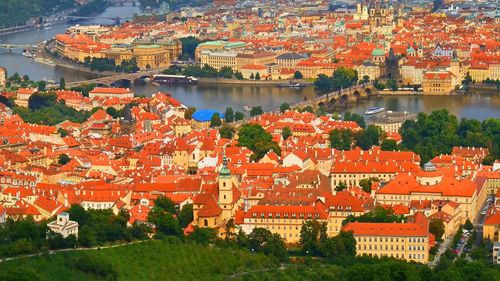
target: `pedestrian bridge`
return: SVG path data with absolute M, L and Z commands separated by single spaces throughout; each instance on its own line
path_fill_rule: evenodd
M 68 87 L 73 87 L 85 84 L 96 84 L 96 85 L 109 87 L 113 84 L 116 84 L 121 82 L 132 83 L 137 80 L 147 78 L 151 76 L 160 72 L 161 71 L 156 69 L 154 70 L 144 71 L 133 73 L 128 73 L 120 74 L 93 79 L 87 80 L 68 83 L 65 85 Z
M 351 104 L 357 103 L 361 100 L 366 99 L 377 94 L 376 88 L 371 84 L 364 84 L 356 85 L 350 88 L 343 89 L 322 95 L 317 97 L 313 99 L 302 101 L 298 103 L 293 105 L 293 107 L 301 107 L 310 106 L 314 108 L 320 107 L 324 107 L 326 109 L 330 109 L 346 107 Z
M 12 50 L 13 49 L 21 49 L 37 47 L 36 45 L 29 45 L 11 44 L 1 44 L 0 42 L 0 49 Z

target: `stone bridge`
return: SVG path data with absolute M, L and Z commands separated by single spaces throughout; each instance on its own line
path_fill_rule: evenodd
M 294 108 L 299 107 L 311 106 L 315 108 L 322 106 L 328 109 L 332 109 L 337 108 L 346 107 L 350 104 L 355 104 L 361 100 L 366 99 L 377 94 L 377 91 L 373 84 L 359 84 L 361 85 L 356 85 L 350 88 L 343 89 L 322 95 L 317 97 L 313 99 L 302 101 L 290 106 Z
M 95 84 L 100 86 L 104 86 L 108 87 L 116 83 L 123 82 L 134 83 L 137 79 L 149 78 L 156 74 L 160 73 L 162 70 L 154 69 L 156 70 L 151 70 L 134 73 L 128 73 L 120 74 L 93 79 L 81 81 L 66 83 L 66 87 L 73 87 L 85 84 Z

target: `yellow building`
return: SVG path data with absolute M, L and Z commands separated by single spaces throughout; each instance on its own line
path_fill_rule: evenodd
M 113 59 L 118 66 L 124 60 L 129 60 L 133 58 L 137 61 L 137 64 L 140 69 L 149 69 L 166 67 L 170 65 L 171 61 L 176 59 L 180 54 L 180 47 L 172 45 L 149 44 L 151 45 L 120 46 L 115 46 L 107 50 L 103 51 L 103 56 L 109 59 Z
M 316 220 L 320 222 L 327 222 L 328 218 L 328 212 L 322 208 L 322 204 L 317 204 L 314 206 L 295 206 L 265 205 L 252 206 L 244 216 L 243 221 L 239 224 L 243 232 L 249 234 L 256 228 L 263 228 L 268 230 L 273 233 L 280 235 L 286 243 L 297 243 L 300 239 L 300 231 L 304 223 L 311 220 Z
M 422 213 L 417 213 L 413 218 L 413 222 L 399 223 L 378 223 L 356 222 L 348 223 L 343 229 L 343 231 L 352 232 L 356 242 L 356 253 L 360 256 L 365 255 L 375 257 L 390 257 L 423 263 L 428 261 L 430 247 L 432 246 L 434 239 L 429 232 L 429 225 L 428 221 Z
M 239 69 L 243 66 L 248 65 L 265 65 L 274 64 L 276 55 L 274 53 L 268 52 L 254 52 L 252 53 L 238 53 L 236 57 L 236 68 Z
M 279 66 L 281 68 L 291 68 L 295 69 L 297 65 L 300 61 L 308 59 L 307 58 L 307 56 L 295 53 L 285 53 L 276 57 L 276 62 Z
M 358 71 L 358 76 L 360 80 L 364 79 L 366 75 L 370 81 L 373 81 L 381 76 L 380 67 L 377 65 L 373 63 L 369 62 L 366 62 L 354 68 Z
M 215 41 L 207 41 L 209 42 L 204 42 L 198 45 L 195 51 L 195 62 L 197 63 L 201 63 L 201 53 L 204 52 L 213 52 L 220 53 L 229 52 L 234 53 L 238 52 L 246 47 L 246 43 L 242 42 Z
M 500 242 L 500 213 L 496 213 L 488 216 L 485 221 L 483 227 L 483 239 L 488 239 L 492 241 L 493 242 Z
M 454 89 L 456 83 L 455 78 L 450 72 L 446 71 L 429 71 L 424 74 L 422 83 L 423 93 L 426 95 L 449 95 Z
M 220 52 L 202 51 L 199 56 L 200 63 L 202 66 L 207 65 L 214 68 L 218 70 L 223 67 L 229 67 L 234 70 L 237 69 L 237 53 L 233 52 Z
M 476 185 L 469 179 L 459 180 L 450 175 L 429 167 L 434 165 L 429 163 L 424 165 L 425 171 L 418 172 L 414 174 L 409 173 L 399 174 L 391 181 L 378 190 L 376 192 L 375 198 L 377 203 L 387 205 L 393 205 L 402 204 L 409 207 L 412 201 L 434 200 L 451 201 L 459 203 L 460 221 L 462 225 L 467 219 L 474 221 L 478 212 L 478 197 Z

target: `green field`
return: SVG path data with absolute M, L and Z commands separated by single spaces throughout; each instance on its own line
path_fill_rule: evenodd
M 0 280 L 4 281 L 39 280 L 55 281 L 62 280 L 176 280 L 223 280 L 232 274 L 249 270 L 254 270 L 258 271 L 267 268 L 277 268 L 276 263 L 266 256 L 259 254 L 250 254 L 247 250 L 213 248 L 194 244 L 186 244 L 172 240 L 168 241 L 154 240 L 139 244 L 131 245 L 109 249 L 58 253 L 54 255 L 26 258 L 0 263 Z
M 221 248 L 181 242 L 175 238 L 163 240 L 150 240 L 143 243 L 98 250 L 62 252 L 52 255 L 24 258 L 0 263 L 0 281 L 18 281 L 115 280 L 123 281 L 130 280 L 138 281 L 145 280 L 173 280 L 177 281 L 188 280 L 258 281 L 262 280 L 277 281 L 290 280 L 347 281 L 500 281 L 500 271 L 498 266 L 489 265 L 481 261 L 467 262 L 460 258 L 453 263 L 447 259 L 434 270 L 429 269 L 426 265 L 409 263 L 392 259 L 355 258 L 339 259 L 333 264 L 323 259 L 311 258 L 301 258 L 301 263 L 278 263 L 277 259 L 245 250 L 226 247 Z

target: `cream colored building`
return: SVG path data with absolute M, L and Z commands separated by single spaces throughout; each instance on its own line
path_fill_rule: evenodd
M 414 222 L 400 223 L 374 223 L 356 222 L 348 223 L 343 229 L 343 231 L 352 232 L 356 241 L 356 252 L 359 257 L 365 255 L 373 257 L 389 257 L 423 263 L 428 261 L 430 247 L 432 240 L 431 235 L 428 230 L 428 221 L 422 213 L 415 215 Z

